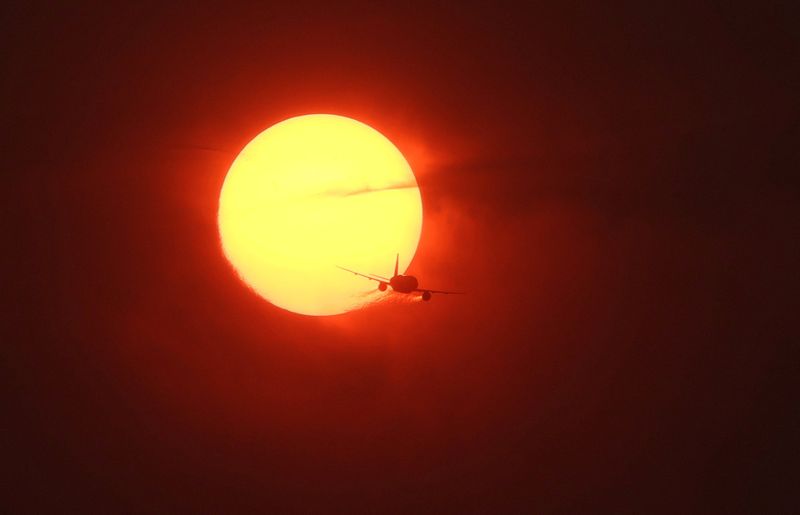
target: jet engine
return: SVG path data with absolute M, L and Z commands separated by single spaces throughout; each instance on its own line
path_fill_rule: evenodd
M 383 282 L 380 282 L 378 288 L 379 291 L 385 291 L 387 288 L 387 284 Z
M 430 300 L 432 295 L 431 292 L 427 291 L 426 291 L 422 293 L 422 298 L 424 301 L 428 301 Z

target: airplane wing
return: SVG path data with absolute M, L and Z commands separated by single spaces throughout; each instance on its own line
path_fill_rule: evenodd
M 372 280 L 376 280 L 374 281 L 389 283 L 390 279 L 381 276 L 370 274 L 365 274 L 348 269 L 337 265 L 337 267 L 343 270 L 366 278 Z
M 444 291 L 428 289 L 418 288 L 412 291 L 423 293 L 425 292 L 441 294 L 466 294 L 466 292 L 458 291 Z

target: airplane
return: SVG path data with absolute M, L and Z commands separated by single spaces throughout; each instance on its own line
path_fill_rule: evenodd
M 418 281 L 416 277 L 408 275 L 403 275 L 399 274 L 399 253 L 396 259 L 393 277 L 388 278 L 373 274 L 365 274 L 348 269 L 337 265 L 337 267 L 343 270 L 365 278 L 379 282 L 378 291 L 385 291 L 389 285 L 395 291 L 401 293 L 410 294 L 418 292 L 421 293 L 422 300 L 427 301 L 431 299 L 433 293 L 442 294 L 463 294 L 466 292 L 433 290 L 429 289 L 418 288 Z

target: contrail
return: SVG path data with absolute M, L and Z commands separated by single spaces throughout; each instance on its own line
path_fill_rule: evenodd
M 419 186 L 414 182 L 410 182 L 406 183 L 402 183 L 390 185 L 382 187 L 366 187 L 358 189 L 330 189 L 320 193 L 317 195 L 325 196 L 348 197 L 385 191 L 398 190 L 416 188 Z

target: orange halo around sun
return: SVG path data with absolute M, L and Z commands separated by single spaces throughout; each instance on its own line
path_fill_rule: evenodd
M 386 137 L 367 125 L 349 118 L 326 114 L 313 114 L 287 119 L 260 133 L 240 152 L 227 173 L 219 198 L 218 225 L 224 253 L 245 283 L 272 304 L 293 312 L 309 315 L 334 315 L 358 308 L 386 294 L 377 292 L 375 283 L 340 270 L 337 266 L 391 277 L 395 254 L 400 253 L 401 272 L 405 269 L 415 253 L 421 232 L 422 208 L 420 193 L 411 168 L 401 153 Z

